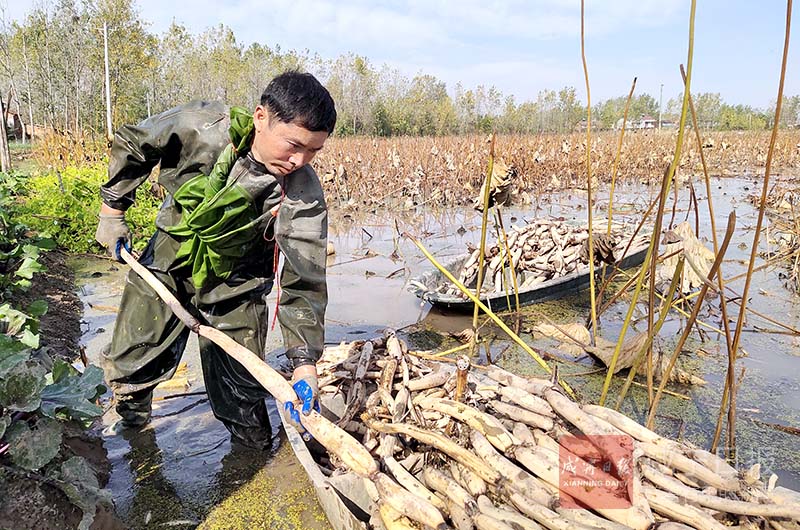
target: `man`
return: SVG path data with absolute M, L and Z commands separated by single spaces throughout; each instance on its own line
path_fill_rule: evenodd
M 131 234 L 125 222 L 125 212 L 134 201 L 136 188 L 146 180 L 154 166 L 160 162 L 159 183 L 168 193 L 156 220 L 157 229 L 139 259 L 203 321 L 219 329 L 263 358 L 268 324 L 267 298 L 277 270 L 278 250 L 284 255 L 278 314 L 288 359 L 293 367 L 293 385 L 306 414 L 316 405 L 317 376 L 315 363 L 322 351 L 327 294 L 325 276 L 327 212 L 319 179 L 309 164 L 335 127 L 336 111 L 330 93 L 311 75 L 291 71 L 270 81 L 252 115 L 218 102 L 192 102 L 152 117 L 137 126 L 123 126 L 116 134 L 111 150 L 108 182 L 101 187 L 102 205 L 96 238 L 118 260 L 121 246 L 130 247 Z M 111 344 L 103 354 L 102 362 L 115 396 L 122 427 L 139 427 L 149 420 L 153 387 L 174 375 L 190 332 L 137 274 L 129 271 Z M 206 389 L 215 416 L 225 424 L 235 441 L 261 448 L 271 447 L 271 431 L 264 399 L 268 394 L 240 364 L 211 342 L 200 337 L 200 354 Z M 300 420 L 291 404 L 287 404 L 295 420 Z

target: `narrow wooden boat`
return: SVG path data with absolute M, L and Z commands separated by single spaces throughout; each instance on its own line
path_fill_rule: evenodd
M 555 299 L 579 292 L 590 285 L 589 264 L 581 264 L 575 271 L 564 276 L 545 281 L 529 288 L 522 288 L 519 293 L 520 306 L 524 306 Z M 450 282 L 439 270 L 434 270 L 410 281 L 409 290 L 422 299 L 439 308 L 460 312 L 473 312 L 473 303 L 464 297 L 441 292 L 439 288 Z M 646 237 L 639 236 L 631 244 L 627 252 L 623 255 L 611 266 L 604 267 L 606 277 L 616 268 L 624 269 L 639 265 L 643 262 L 647 252 L 649 241 Z M 512 290 L 509 297 L 503 292 L 484 293 L 480 299 L 494 312 L 506 310 L 514 307 L 515 299 Z M 464 255 L 445 266 L 457 278 L 468 256 Z M 595 267 L 596 278 L 600 278 L 602 267 Z M 623 249 L 628 246 L 626 242 L 618 246 Z

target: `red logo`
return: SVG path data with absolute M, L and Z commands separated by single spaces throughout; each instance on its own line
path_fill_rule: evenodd
M 633 442 L 630 437 L 621 435 L 595 435 L 593 436 L 564 436 L 559 439 L 559 473 L 560 503 L 563 508 L 581 508 L 622 509 L 631 507 L 633 483 Z

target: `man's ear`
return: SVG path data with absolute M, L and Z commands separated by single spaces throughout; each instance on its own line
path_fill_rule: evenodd
M 254 126 L 257 132 L 261 130 L 270 126 L 270 114 L 267 108 L 261 105 L 258 105 L 255 110 L 253 116 Z

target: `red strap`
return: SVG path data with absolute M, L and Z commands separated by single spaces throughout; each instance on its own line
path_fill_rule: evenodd
M 280 253 L 278 245 L 276 240 L 275 246 L 274 261 L 274 269 L 273 271 L 275 279 L 277 290 L 277 294 L 274 313 L 271 326 L 270 331 L 274 331 L 275 326 L 277 319 L 279 307 L 280 298 L 281 294 L 280 279 L 280 274 L 278 271 L 278 262 L 280 257 Z
M 275 308 L 271 325 L 270 331 L 274 331 L 279 309 L 279 305 L 281 293 L 279 265 L 280 253 L 277 237 L 274 237 L 275 242 L 274 251 L 273 270 L 274 280 L 276 284 L 277 293 Z M 282 188 L 281 192 L 281 196 L 277 211 L 275 212 L 274 216 L 276 219 L 285 196 L 285 192 Z M 264 237 L 266 238 L 266 231 Z

